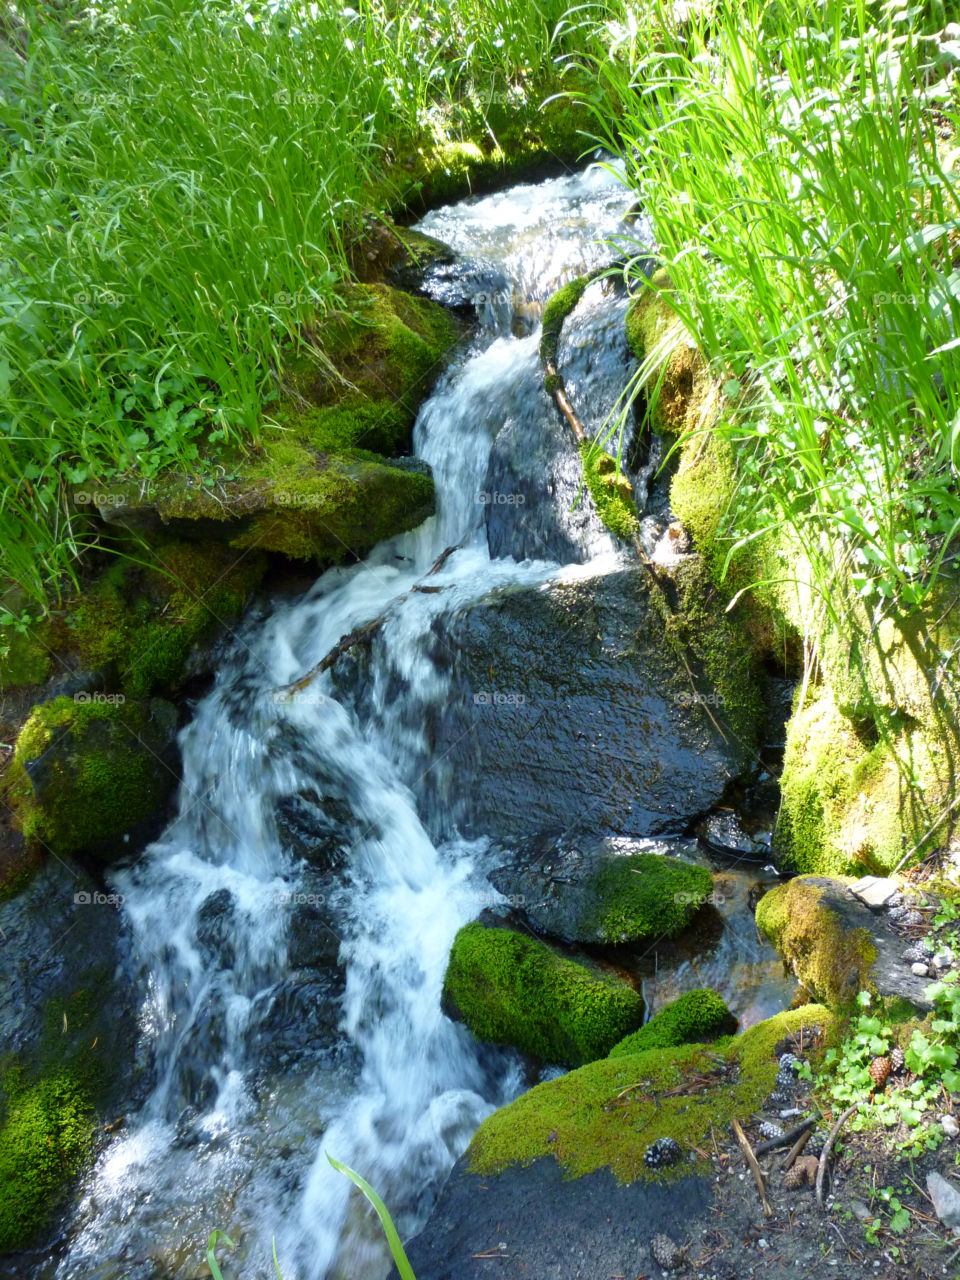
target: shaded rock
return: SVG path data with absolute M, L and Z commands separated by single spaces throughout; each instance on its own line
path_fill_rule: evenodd
M 459 689 L 433 725 L 433 756 L 444 760 L 447 783 L 444 806 L 455 806 L 463 827 L 514 842 L 548 829 L 646 836 L 682 832 L 691 818 L 716 804 L 730 780 L 751 765 L 760 709 L 727 705 L 733 694 L 713 695 L 704 669 L 736 671 L 744 652 L 724 636 L 723 653 L 710 658 L 683 643 L 668 626 L 645 569 L 636 567 L 575 581 L 495 592 L 457 619 L 442 621 L 444 650 L 458 652 L 455 676 Z M 720 629 L 723 610 L 702 596 L 704 619 Z M 740 695 L 749 702 L 755 692 L 748 684 Z
M 347 801 L 339 796 L 323 794 L 316 790 L 283 797 L 276 805 L 274 815 L 282 848 L 292 857 L 305 860 L 321 871 L 329 871 L 338 866 L 353 842 L 356 824 Z
M 197 913 L 196 935 L 199 948 L 206 964 L 216 968 L 232 968 L 235 960 L 234 936 L 236 931 L 235 907 L 233 896 L 225 887 L 208 896 L 201 905 Z
M 348 1064 L 358 1067 L 357 1051 L 339 1031 L 341 983 L 335 975 L 298 971 L 256 997 L 245 1037 L 246 1052 L 257 1062 L 260 1077 L 285 1071 L 301 1064 L 320 1064 L 328 1067 Z
M 522 904 L 523 912 L 537 930 L 568 943 L 626 943 L 652 936 L 669 936 L 683 928 L 710 896 L 714 884 L 709 870 L 658 852 L 649 852 L 643 842 L 611 839 L 574 842 L 548 839 L 532 842 L 526 862 L 521 854 L 520 866 L 502 867 L 490 875 L 491 883 L 510 900 Z
M 902 997 L 919 1009 L 927 1010 L 933 1007 L 926 994 L 928 984 L 923 976 L 906 971 L 902 960 L 903 942 L 884 913 L 877 914 L 851 894 L 851 880 L 804 875 L 770 890 L 759 903 L 756 915 L 758 927 L 777 948 L 800 982 L 818 999 L 830 1004 L 842 1004 L 855 998 L 860 989 L 868 989 L 884 997 Z
M 494 1176 L 472 1173 L 466 1157 L 455 1166 L 425 1229 L 406 1247 L 407 1254 L 418 1280 L 487 1280 L 491 1269 L 490 1250 L 495 1248 L 505 1256 L 497 1262 L 497 1275 L 511 1277 L 636 1275 L 648 1270 L 642 1260 L 652 1258 L 652 1242 L 658 1233 L 669 1232 L 676 1238 L 685 1238 L 694 1224 L 708 1217 L 714 1196 L 708 1179 L 695 1175 L 670 1182 L 619 1184 L 606 1168 L 570 1182 L 552 1159 L 540 1159 L 525 1168 L 511 1167 Z
M 448 1015 L 461 1018 L 478 1039 L 516 1047 L 523 1052 L 552 1063 L 576 1064 L 600 1057 L 643 1020 L 643 1000 L 627 983 L 559 956 L 542 943 L 523 934 L 474 922 L 461 929 L 454 940 L 444 981 L 443 1002 Z

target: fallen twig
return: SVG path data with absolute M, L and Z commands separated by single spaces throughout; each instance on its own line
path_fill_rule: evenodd
M 752 1148 L 739 1122 L 734 1117 L 731 1121 L 731 1127 L 745 1157 L 753 1175 L 761 1201 L 765 1217 L 770 1217 L 774 1213 L 767 1196 L 765 1181 Z
M 789 1170 L 798 1158 L 807 1142 L 812 1135 L 812 1128 L 807 1128 L 800 1136 L 794 1144 L 781 1165 L 781 1169 L 785 1171 Z
M 810 1117 L 783 1134 L 779 1137 L 771 1139 L 759 1145 L 756 1149 L 757 1157 L 783 1146 L 787 1146 L 792 1143 L 803 1133 L 814 1126 L 815 1119 Z
M 848 1108 L 838 1119 L 831 1130 L 824 1145 L 819 1164 L 816 1181 L 816 1192 L 817 1204 L 820 1209 L 824 1209 L 824 1186 L 829 1158 L 833 1146 L 843 1126 L 859 1107 L 861 1102 L 857 1101 Z

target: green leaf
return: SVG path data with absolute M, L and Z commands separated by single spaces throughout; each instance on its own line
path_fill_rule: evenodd
M 335 1160 L 328 1151 L 327 1157 L 332 1167 L 345 1176 L 360 1189 L 370 1202 L 379 1217 L 401 1280 L 416 1280 L 391 1217 L 383 1202 L 370 1185 L 357 1173 L 347 1166 Z
M 234 1242 L 223 1231 L 215 1230 L 211 1233 L 208 1242 L 207 1261 L 213 1280 L 223 1280 L 222 1273 L 216 1260 L 215 1251 L 217 1245 L 221 1240 L 228 1248 L 235 1248 Z

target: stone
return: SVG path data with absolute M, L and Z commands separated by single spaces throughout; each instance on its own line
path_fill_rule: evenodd
M 949 970 L 956 962 L 956 958 L 953 951 L 949 948 L 945 948 L 934 955 L 932 963 L 937 970 L 944 971 Z
M 898 882 L 890 878 L 882 878 L 868 875 L 863 877 L 850 887 L 850 891 L 861 901 L 873 909 L 880 909 L 892 903 L 896 904 L 895 900 L 899 900 L 900 888 Z
M 924 977 L 929 975 L 929 969 L 927 965 L 921 962 L 915 962 L 911 964 L 911 972 L 918 977 Z
M 960 1126 L 954 1116 L 946 1114 L 941 1117 L 940 1123 L 944 1133 L 949 1139 L 956 1139 L 960 1132 Z
M 927 1190 L 933 1204 L 934 1211 L 938 1219 L 956 1234 L 960 1234 L 960 1190 L 935 1170 L 927 1175 Z

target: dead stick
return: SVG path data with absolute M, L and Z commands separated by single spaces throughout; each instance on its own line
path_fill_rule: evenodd
M 790 1151 L 781 1165 L 781 1169 L 785 1171 L 789 1170 L 793 1165 L 812 1135 L 813 1129 L 807 1129 L 799 1138 Z
M 759 1145 L 754 1151 L 758 1157 L 780 1147 L 785 1147 L 792 1143 L 803 1133 L 815 1125 L 815 1119 L 811 1117 L 806 1119 L 777 1138 L 771 1139 Z
M 586 432 L 567 395 L 562 378 L 558 375 L 555 365 L 549 361 L 544 363 L 544 370 L 548 377 L 555 380 L 553 394 L 557 404 L 563 413 L 569 424 L 578 443 L 583 443 L 586 438 Z
M 832 1147 L 843 1126 L 860 1106 L 859 1101 L 851 1105 L 838 1119 L 831 1130 L 824 1145 L 819 1163 L 816 1181 L 816 1192 L 817 1204 L 820 1209 L 824 1209 L 824 1185 L 829 1158 Z
M 731 1122 L 732 1129 L 750 1168 L 755 1180 L 763 1208 L 764 1216 L 770 1218 L 774 1212 L 767 1197 L 765 1182 L 755 1155 L 745 1134 L 735 1117 Z

